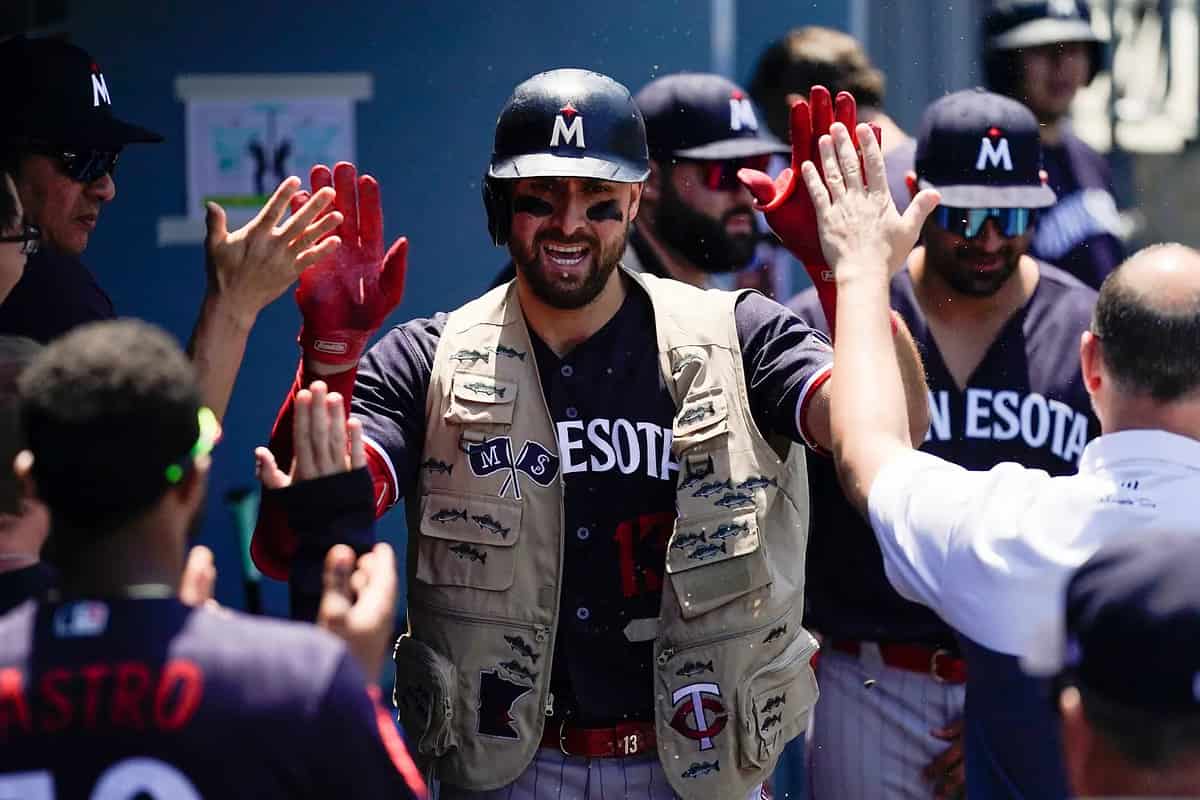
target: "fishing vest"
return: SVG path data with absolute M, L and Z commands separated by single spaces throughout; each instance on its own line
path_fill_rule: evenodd
M 406 500 L 408 527 L 408 631 L 396 644 L 395 704 L 417 761 L 430 777 L 470 790 L 486 790 L 510 784 L 528 767 L 540 744 L 547 715 L 554 642 L 559 618 L 563 551 L 563 495 L 556 438 L 515 285 L 510 282 L 450 313 L 437 347 L 426 402 L 426 431 L 419 479 Z M 737 293 L 710 291 L 625 270 L 648 294 L 653 308 L 661 370 L 676 407 L 669 456 L 680 466 L 677 517 L 668 547 L 654 652 L 655 718 L 659 758 L 674 791 L 683 799 L 741 798 L 770 774 L 785 744 L 805 730 L 818 690 L 809 662 L 818 645 L 801 624 L 809 513 L 804 458 L 787 458 L 791 441 L 764 439 L 751 416 L 734 315 Z M 715 483 L 722 488 L 695 495 L 694 487 Z M 624 752 L 638 753 L 638 741 L 630 736 Z

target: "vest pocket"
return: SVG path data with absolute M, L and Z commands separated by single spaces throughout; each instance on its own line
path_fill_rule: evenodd
M 392 656 L 397 669 L 392 699 L 398 718 L 419 762 L 425 763 L 444 754 L 451 748 L 456 746 L 452 722 L 456 696 L 457 678 L 455 666 L 446 658 L 425 644 L 404 633 L 397 641 Z
M 507 590 L 513 584 L 515 568 L 515 545 L 521 533 L 522 503 L 515 499 L 447 491 L 434 491 L 422 496 L 416 579 L 432 585 L 460 586 L 495 591 Z
M 673 446 L 677 454 L 693 446 L 719 435 L 728 433 L 728 402 L 721 388 L 714 388 L 686 397 L 673 421 Z
M 684 618 L 690 619 L 722 606 L 743 595 L 771 583 L 770 573 L 760 539 L 757 518 L 752 510 L 746 513 L 733 515 L 723 513 L 702 517 L 677 518 L 668 547 L 666 568 Z
M 518 388 L 516 382 L 501 380 L 491 375 L 481 375 L 457 371 L 453 376 L 450 403 L 444 417 L 446 422 L 460 425 L 481 424 L 497 424 L 510 425 L 513 417 L 514 402 Z
M 739 735 L 740 760 L 746 767 L 765 768 L 777 759 L 786 743 L 804 732 L 819 694 L 815 677 L 810 662 L 819 647 L 816 641 L 806 630 L 800 629 L 799 633 L 777 657 L 751 674 L 749 679 L 739 684 L 737 691 L 737 705 L 741 728 Z

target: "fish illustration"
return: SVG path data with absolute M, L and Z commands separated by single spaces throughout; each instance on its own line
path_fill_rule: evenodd
M 448 508 L 440 510 L 431 516 L 432 521 L 444 524 L 460 519 L 463 521 L 468 521 L 467 509 L 456 509 Z
M 468 558 L 473 561 L 479 561 L 482 565 L 486 563 L 487 554 L 477 549 L 466 543 L 460 543 L 450 547 L 450 551 L 454 553 L 460 558 Z
M 730 479 L 723 482 L 716 481 L 708 483 L 702 485 L 692 493 L 693 497 L 707 498 L 722 491 L 728 489 L 732 491 L 733 487 Z
M 527 643 L 522 637 L 505 635 L 503 638 L 515 652 L 530 659 L 535 665 L 540 655 L 533 650 L 532 646 Z
M 432 472 L 440 472 L 450 476 L 454 465 L 430 458 L 420 464 L 420 468 Z
M 692 544 L 702 543 L 706 541 L 704 530 L 698 531 L 675 536 L 670 545 L 671 549 L 685 549 Z
M 704 464 L 695 470 L 689 469 L 686 478 L 678 488 L 681 491 L 691 488 L 701 481 L 704 478 L 710 475 L 714 472 L 713 459 L 709 456 Z
M 503 527 L 499 522 L 495 520 L 489 515 L 478 515 L 470 517 L 482 530 L 486 530 L 505 539 L 510 531 L 510 528 Z
M 464 385 L 464 388 L 474 393 L 486 396 L 492 396 L 503 399 L 506 389 L 507 388 L 481 382 L 473 382 Z
M 717 505 L 726 508 L 735 508 L 754 505 L 754 500 L 752 496 L 744 493 L 730 493 L 725 495 L 714 503 Z
M 765 715 L 776 708 L 784 706 L 786 702 L 786 692 L 768 699 L 761 710 Z
M 494 348 L 494 352 L 498 355 L 517 359 L 523 362 L 526 356 L 526 353 L 503 345 L 498 345 Z
M 743 534 L 748 532 L 750 527 L 748 522 L 739 524 L 733 523 L 722 523 L 710 537 L 713 540 L 720 541 L 725 539 Z
M 787 625 L 776 627 L 771 629 L 765 639 L 763 640 L 763 644 L 768 644 L 785 635 L 787 631 Z
M 489 357 L 488 353 L 475 350 L 460 350 L 449 357 L 450 360 L 454 360 L 465 363 L 468 362 L 472 365 L 478 361 L 489 362 Z
M 727 548 L 725 544 L 708 543 L 696 547 L 688 557 L 690 559 L 703 560 L 713 557 L 718 553 L 728 553 Z
M 536 681 L 538 674 L 527 669 L 519 662 L 514 659 L 506 662 L 502 662 L 498 664 L 499 667 L 517 676 L 525 679 L 531 682 Z
M 686 662 L 675 674 L 681 677 L 693 677 L 704 672 L 709 672 L 713 671 L 713 661 L 705 662 Z
M 680 775 L 684 778 L 693 778 L 720 771 L 719 760 L 712 762 L 693 762 L 685 772 Z
M 716 413 L 714 403 L 710 402 L 702 406 L 697 406 L 690 409 L 682 414 L 678 421 L 680 425 L 686 425 L 698 421 Z
M 736 489 L 744 491 L 750 491 L 772 485 L 777 485 L 777 480 L 761 476 L 749 478 L 736 486 Z
M 782 723 L 783 716 L 781 712 L 780 714 L 769 716 L 765 718 L 760 728 L 763 733 Z

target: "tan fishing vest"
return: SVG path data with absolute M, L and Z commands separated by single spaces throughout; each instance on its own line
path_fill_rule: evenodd
M 514 782 L 536 755 L 548 710 L 551 663 L 559 611 L 564 511 L 556 440 L 514 283 L 492 291 L 450 314 L 436 351 L 426 406 L 427 429 L 418 484 L 406 500 L 408 523 L 409 632 L 397 642 L 395 703 L 419 764 L 445 783 L 478 791 Z M 785 743 L 805 730 L 818 691 L 809 662 L 817 643 L 800 625 L 809 513 L 804 458 L 787 458 L 790 441 L 767 442 L 752 420 L 734 317 L 735 293 L 699 290 L 683 283 L 626 272 L 648 292 L 654 310 L 661 367 L 676 406 L 671 453 L 679 467 L 678 516 L 669 545 L 655 648 L 656 723 L 659 758 L 675 792 L 685 799 L 741 798 L 769 775 Z M 634 741 L 621 743 L 629 753 L 639 750 Z

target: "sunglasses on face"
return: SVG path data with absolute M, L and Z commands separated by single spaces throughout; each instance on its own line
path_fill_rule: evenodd
M 60 168 L 65 175 L 75 181 L 86 184 L 92 183 L 105 175 L 113 176 L 121 152 L 104 150 L 82 150 L 66 149 L 42 142 L 36 142 L 31 144 L 36 153 L 53 158 L 58 161 Z
M 39 248 L 41 237 L 41 231 L 39 227 L 33 224 L 25 223 L 22 227 L 22 232 L 14 235 L 0 235 L 0 243 L 19 243 L 21 246 L 21 253 L 27 256 L 31 256 L 37 252 Z
M 934 223 L 949 233 L 970 239 L 979 235 L 988 219 L 994 219 L 1001 235 L 1005 237 L 1023 236 L 1034 219 L 1034 211 L 1026 208 L 960 208 L 942 205 L 937 207 L 933 214 Z
M 770 154 L 735 159 L 725 160 L 700 160 L 685 162 L 694 164 L 700 169 L 701 183 L 711 191 L 730 192 L 738 190 L 742 186 L 737 177 L 737 173 L 742 167 L 765 172 L 770 160 Z

